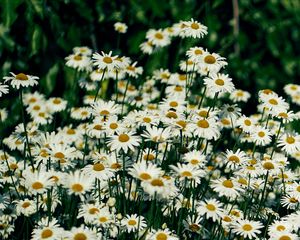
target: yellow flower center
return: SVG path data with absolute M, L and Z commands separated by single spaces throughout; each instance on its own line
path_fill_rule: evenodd
M 87 238 L 87 236 L 83 233 L 78 233 L 74 236 L 74 240 L 86 240 Z
M 67 132 L 68 135 L 74 135 L 76 133 L 74 129 L 68 129 Z
M 225 216 L 223 219 L 223 221 L 227 222 L 231 222 L 232 221 L 230 217 L 229 216 Z
M 289 237 L 290 236 L 284 235 L 280 237 L 279 240 L 293 240 Z
M 156 240 L 167 240 L 168 237 L 167 236 L 165 233 L 160 233 L 156 235 Z
M 24 73 L 20 73 L 18 74 L 14 77 L 18 80 L 24 81 L 28 80 L 27 74 L 26 76 Z
M 235 156 L 237 155 L 233 155 L 229 157 L 228 160 L 232 162 L 239 163 L 240 161 L 239 157 Z
M 277 226 L 276 230 L 277 228 L 277 231 L 283 231 L 287 228 L 284 227 L 286 226 L 281 225 Z
M 83 60 L 82 59 L 82 56 L 78 55 L 75 55 L 74 58 L 74 60 L 79 61 Z
M 216 209 L 216 207 L 212 204 L 207 204 L 206 207 L 209 211 L 215 211 Z
M 193 165 L 197 165 L 199 162 L 199 160 L 195 159 L 193 159 L 189 162 Z
M 97 208 L 90 208 L 89 210 L 89 214 L 93 215 L 99 212 L 99 209 Z
M 113 169 L 117 169 L 121 168 L 121 165 L 118 163 L 113 163 L 113 165 L 112 163 L 110 167 Z
M 220 79 L 216 79 L 215 82 L 215 84 L 219 86 L 223 86 L 225 84 L 224 80 Z
M 177 107 L 178 105 L 179 104 L 175 101 L 173 101 L 168 104 L 172 107 Z
M 284 112 L 282 112 L 278 114 L 278 116 L 286 119 L 287 117 L 288 119 L 288 114 Z
M 75 184 L 73 184 L 72 187 L 71 187 L 74 192 L 82 192 L 83 190 L 83 186 L 81 184 L 77 183 Z
M 100 113 L 101 116 L 106 116 L 110 114 L 111 113 L 107 110 L 102 110 Z
M 102 127 L 103 126 L 98 124 L 94 126 L 93 129 L 98 130 L 99 131 L 103 129 Z
M 184 128 L 188 125 L 187 124 L 185 121 L 181 120 L 176 122 L 180 127 Z
M 151 179 L 151 176 L 147 173 L 141 173 L 139 176 L 139 178 L 143 180 L 147 180 Z
M 155 156 L 152 154 L 146 154 L 148 155 L 144 155 L 143 159 L 149 161 L 151 161 L 155 159 Z
M 58 98 L 55 98 L 53 101 L 54 104 L 60 104 L 61 102 L 62 101 Z
M 202 111 L 198 112 L 198 115 L 204 118 L 206 118 L 208 115 L 208 111 L 204 110 L 200 110 Z
M 204 59 L 204 62 L 208 64 L 214 64 L 216 62 L 216 58 L 215 57 L 211 55 L 207 55 Z
M 229 188 L 233 188 L 234 185 L 233 184 L 231 180 L 224 180 L 222 184 L 224 187 Z
M 101 217 L 100 216 L 99 221 L 103 223 L 108 221 L 107 217 Z
M 244 124 L 247 126 L 251 126 L 251 121 L 247 119 L 245 121 L 244 119 Z
M 278 101 L 275 99 L 270 99 L 269 102 L 271 105 L 278 105 Z
M 154 186 L 160 187 L 164 186 L 164 184 L 162 180 L 158 179 L 155 179 L 151 181 L 151 185 Z
M 34 182 L 32 185 L 32 187 L 34 190 L 38 190 L 43 188 L 43 184 L 42 183 L 37 181 L 38 182 Z
M 193 52 L 197 55 L 202 55 L 203 53 L 204 52 L 199 49 L 197 49 Z
M 30 202 L 24 202 L 22 205 L 23 208 L 29 208 L 27 207 L 31 206 Z
M 242 227 L 244 231 L 250 231 L 254 228 L 249 224 L 244 224 Z
M 259 131 L 258 134 L 259 137 L 263 138 L 265 135 L 266 134 L 262 131 Z
M 299 193 L 300 191 L 300 184 L 296 189 Z
M 271 162 L 267 162 L 263 164 L 263 166 L 266 170 L 270 170 L 275 168 L 274 164 Z
M 177 114 L 174 112 L 168 112 L 166 115 L 166 117 L 170 118 L 174 118 L 174 119 L 178 118 Z
M 112 129 L 113 129 L 113 130 L 118 128 L 118 124 L 116 123 L 112 123 L 108 126 Z
M 93 165 L 93 170 L 96 171 L 103 171 L 105 169 L 104 165 L 100 163 L 97 163 Z
M 128 142 L 130 138 L 129 137 L 127 134 L 120 134 L 118 138 L 120 142 Z
M 200 230 L 200 226 L 194 223 L 193 223 L 189 225 L 189 229 L 194 232 L 196 232 Z
M 203 119 L 204 120 L 200 120 L 197 122 L 197 126 L 201 128 L 208 128 L 209 126 L 209 124 L 207 120 Z
M 291 136 L 289 136 L 286 138 L 286 142 L 289 144 L 291 144 L 295 143 L 295 138 Z
M 128 221 L 128 225 L 133 226 L 135 226 L 137 223 L 135 220 L 131 219 Z
M 180 86 L 176 86 L 174 89 L 175 91 L 180 92 L 184 89 Z
M 195 30 L 199 29 L 200 27 L 198 23 L 193 22 L 191 25 L 191 28 Z
M 53 231 L 49 229 L 46 229 L 42 231 L 41 235 L 42 239 L 45 239 L 51 237 L 53 235 Z
M 184 177 L 192 177 L 193 176 L 191 172 L 189 171 L 185 171 L 181 173 L 181 176 Z
M 65 156 L 62 152 L 58 152 L 54 154 L 54 157 L 61 159 L 65 158 Z
M 111 64 L 113 61 L 111 57 L 104 56 L 106 57 L 103 58 L 103 62 L 107 64 Z
M 159 40 L 163 39 L 163 35 L 161 33 L 157 33 L 154 35 L 156 39 L 161 39 Z

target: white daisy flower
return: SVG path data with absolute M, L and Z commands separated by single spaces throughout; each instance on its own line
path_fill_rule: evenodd
M 38 81 L 36 81 L 40 78 L 35 76 L 29 75 L 27 75 L 23 73 L 15 74 L 11 72 L 9 73 L 13 76 L 7 76 L 3 78 L 6 81 L 4 82 L 8 82 L 10 81 L 11 86 L 14 88 L 18 89 L 21 87 L 25 87 L 34 86 L 38 84 Z

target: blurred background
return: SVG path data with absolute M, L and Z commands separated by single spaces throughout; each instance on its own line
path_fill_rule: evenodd
M 50 96 L 61 96 L 69 77 L 68 69 L 65 65 L 64 58 L 72 52 L 72 48 L 76 46 L 88 46 L 94 50 L 107 52 L 111 50 L 115 53 L 128 56 L 139 61 L 139 65 L 144 65 L 146 73 L 151 74 L 154 69 L 164 66 L 163 61 L 167 61 L 178 48 L 178 40 L 173 41 L 169 47 L 150 56 L 141 55 L 139 45 L 144 41 L 146 31 L 150 28 L 164 28 L 182 20 L 189 20 L 193 18 L 207 26 L 209 34 L 201 40 L 185 42 L 183 49 L 197 45 L 226 57 L 229 63 L 227 71 L 232 77 L 236 86 L 255 94 L 259 89 L 270 88 L 281 94 L 283 86 L 287 83 L 298 83 L 300 73 L 300 0 L 170 0 L 166 1 L 158 0 L 113 0 L 54 0 L 0 0 L 1 21 L 0 26 L 0 75 L 1 79 L 10 72 L 22 72 L 41 77 L 39 90 Z M 117 45 L 117 34 L 114 30 L 113 24 L 118 21 L 128 24 L 128 32 L 120 37 L 120 49 L 116 49 Z

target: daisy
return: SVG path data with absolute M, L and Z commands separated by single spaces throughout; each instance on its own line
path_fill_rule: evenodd
M 171 74 L 168 69 L 164 69 L 160 68 L 162 69 L 156 70 L 153 72 L 153 77 L 154 79 L 159 81 L 163 83 L 167 83 L 171 76 Z
M 93 65 L 95 65 L 98 69 L 105 70 L 108 72 L 110 72 L 114 70 L 114 69 L 118 69 L 120 66 L 119 62 L 116 60 L 118 56 L 112 56 L 112 51 L 111 51 L 107 54 L 102 51 L 101 54 L 97 53 L 94 53 L 92 56 Z M 103 79 L 103 75 L 102 73 L 102 77 Z
M 171 42 L 171 41 L 167 33 L 161 29 L 157 30 L 153 29 L 149 29 L 146 34 L 146 38 L 150 41 L 152 45 L 159 47 L 164 47 L 170 44 Z
M 211 73 L 209 76 L 209 77 L 204 78 L 204 84 L 206 85 L 208 92 L 208 93 L 213 95 L 217 93 L 231 93 L 234 89 L 234 83 L 233 85 L 232 80 L 227 74 L 215 73 Z
M 251 96 L 249 92 L 239 89 L 235 89 L 230 95 L 230 99 L 234 102 L 247 102 Z
M 284 151 L 289 154 L 293 154 L 300 150 L 300 136 L 297 134 L 290 134 L 286 133 L 282 135 L 278 140 L 277 146 L 279 147 Z
M 96 117 L 109 118 L 109 116 L 114 115 L 121 113 L 121 107 L 113 101 L 111 101 L 105 102 L 105 101 L 101 99 L 91 105 L 91 113 Z
M 290 96 L 292 96 L 296 94 L 300 93 L 300 85 L 294 84 L 288 84 L 286 85 L 285 85 L 283 89 L 284 89 L 285 93 Z
M 225 163 L 226 161 L 226 166 L 231 169 L 235 169 L 241 165 L 249 159 L 245 152 L 238 149 L 234 152 L 235 151 L 229 150 L 227 148 L 224 158 Z
M 133 214 L 131 215 L 127 215 L 123 218 L 121 222 L 121 226 L 125 228 L 127 232 L 134 232 L 143 230 L 147 225 L 147 224 L 144 217 L 142 216 L 138 216 L 137 214 Z
M 7 118 L 8 115 L 6 109 L 3 108 L 2 110 L 0 107 L 0 122 L 4 122 Z
M 202 47 L 193 47 L 189 49 L 186 53 L 186 54 L 190 60 L 191 59 L 193 62 L 197 62 L 201 61 L 199 60 L 203 55 L 205 51 L 204 50 Z
M 151 55 L 152 54 L 154 50 L 154 46 L 151 41 L 146 41 L 142 43 L 139 46 L 142 52 L 145 54 Z
M 171 136 L 171 129 L 169 128 L 160 128 L 153 126 L 147 126 L 146 130 L 144 132 L 141 136 L 145 138 L 145 141 L 152 141 L 158 143 L 166 142 Z
M 268 233 L 272 238 L 272 236 L 281 235 L 281 234 L 286 232 L 290 232 L 292 228 L 291 227 L 291 226 L 288 222 L 279 220 L 275 220 L 268 228 Z
M 13 88 L 19 89 L 21 87 L 26 87 L 33 86 L 38 84 L 38 81 L 39 77 L 28 75 L 27 75 L 23 73 L 15 74 L 11 72 L 9 73 L 13 76 L 9 76 L 2 78 L 6 81 L 5 82 L 11 81 L 10 82 Z
M 202 118 L 197 118 L 195 119 L 195 123 L 192 124 L 191 127 L 193 130 L 193 132 L 194 136 L 195 136 L 209 140 L 213 139 L 215 140 L 219 138 L 220 136 L 220 130 L 219 126 L 216 121 L 215 118 L 211 117 L 210 118 L 206 118 L 200 119 Z
M 83 217 L 86 224 L 87 223 L 91 223 L 95 221 L 97 217 L 97 213 L 99 213 L 102 207 L 99 203 L 82 203 L 79 209 L 78 215 L 78 219 L 79 218 Z
M 236 125 L 241 128 L 242 128 L 244 132 L 249 133 L 254 131 L 255 127 L 255 126 L 257 122 L 256 120 L 250 117 L 247 117 L 243 115 L 244 116 L 239 117 L 237 120 Z
M 274 235 L 273 235 L 268 239 L 271 240 L 299 240 L 299 236 L 296 234 L 289 232 L 283 231 L 285 232 L 279 233 L 274 233 Z
M 47 105 L 50 111 L 53 112 L 60 112 L 66 109 L 67 105 L 67 101 L 61 98 L 57 97 L 52 97 L 54 98 L 50 98 L 47 102 Z
M 9 92 L 8 87 L 8 85 L 3 85 L 5 84 L 0 83 L 0 96 L 1 98 L 3 94 L 7 94 Z
M 257 145 L 264 146 L 270 144 L 272 140 L 271 136 L 272 136 L 271 132 L 267 129 L 263 127 L 258 126 L 256 127 L 255 127 L 253 131 L 250 135 L 250 137 Z
M 188 164 L 183 164 L 177 163 L 177 166 L 171 165 L 170 168 L 175 171 L 176 176 L 178 177 L 180 181 L 190 180 L 194 180 L 196 184 L 199 184 L 200 182 L 200 177 L 203 176 L 204 176 L 204 171 L 199 169 L 197 169 L 193 166 Z
M 62 235 L 64 234 L 64 230 L 58 225 L 56 220 L 53 220 L 46 225 L 42 225 L 38 226 L 34 229 L 33 230 L 32 235 L 33 235 L 31 239 L 34 240 L 40 240 L 44 239 L 51 240 L 60 240 Z
M 126 24 L 121 22 L 116 22 L 114 25 L 115 32 L 116 31 L 119 33 L 125 33 L 127 32 L 127 28 L 128 28 Z
M 23 172 L 24 180 L 24 185 L 29 191 L 29 193 L 34 194 L 41 194 L 43 193 L 54 184 L 48 173 L 42 170 L 33 172 L 30 170 L 27 171 Z
M 299 203 L 298 199 L 291 195 L 285 195 L 287 196 L 283 196 L 280 201 L 282 206 L 288 209 L 296 209 L 299 204 Z
M 142 74 L 143 73 L 143 69 L 140 65 L 139 67 L 136 66 L 137 62 L 134 62 L 134 63 L 127 66 L 125 70 L 126 73 L 131 77 L 136 78 Z
M 87 192 L 91 190 L 93 182 L 93 179 L 82 173 L 82 172 L 78 170 L 74 172 L 67 174 L 63 183 L 66 189 L 67 187 L 69 194 L 73 194 L 78 195 L 81 197 Z
M 285 100 L 281 97 L 280 97 L 275 93 L 272 93 L 268 94 L 261 94 L 259 99 L 262 103 L 262 106 L 266 108 L 270 111 L 277 110 L 275 111 L 286 110 L 289 108 L 289 104 L 285 102 Z
M 161 168 L 160 168 L 156 165 L 150 162 L 151 163 L 144 162 L 146 161 L 140 161 L 142 162 L 134 163 L 132 166 L 128 171 L 130 175 L 142 181 L 148 181 L 155 178 L 159 178 L 158 177 L 163 175 L 163 172 Z
M 200 202 L 198 208 L 197 206 L 197 211 L 200 216 L 205 216 L 206 219 L 212 218 L 212 219 L 214 222 L 220 219 L 221 216 L 223 212 L 222 205 L 220 202 L 214 199 L 207 199 L 209 200 L 202 201 Z
M 205 69 L 210 73 L 212 73 L 216 74 L 221 68 L 226 66 L 227 64 L 226 59 L 218 54 L 214 53 L 210 53 L 206 51 L 200 59 L 199 57 L 199 61 L 198 63 L 201 69 Z
M 114 176 L 113 172 L 104 164 L 100 162 L 99 162 L 92 165 L 88 165 L 84 167 L 82 172 L 86 175 L 91 177 L 93 179 L 97 179 L 101 181 L 106 180 Z
M 100 227 L 104 227 L 106 228 L 112 225 L 113 221 L 113 216 L 110 212 L 109 208 L 106 206 L 104 207 L 102 207 L 99 212 L 96 213 L 96 217 L 94 223 L 95 224 Z
M 146 239 L 144 240 L 179 240 L 178 236 L 177 236 L 173 233 L 167 228 L 163 229 L 159 229 L 155 230 L 154 229 L 149 233 L 146 235 Z
M 68 239 L 81 240 L 92 240 L 97 239 L 97 235 L 96 235 L 95 231 L 94 231 L 83 225 L 79 226 L 81 227 L 72 227 L 72 228 L 68 233 L 67 231 L 66 236 Z
M 78 70 L 79 71 L 91 71 L 92 69 L 90 58 L 91 57 L 85 56 L 87 55 L 77 54 L 72 54 L 68 56 L 64 59 L 67 61 L 66 64 L 67 66 Z
M 240 195 L 239 191 L 241 191 L 241 189 L 238 184 L 238 183 L 230 179 L 227 179 L 223 177 L 220 178 L 212 181 L 212 186 L 213 190 L 219 194 L 221 196 L 225 196 L 231 198 L 235 198 Z
M 21 215 L 22 214 L 27 217 L 35 213 L 36 211 L 36 204 L 33 200 L 29 200 L 28 198 L 23 199 L 25 200 L 21 200 L 15 201 L 16 205 L 16 212 L 17 216 Z
M 203 167 L 207 161 L 206 160 L 206 155 L 202 154 L 202 151 L 192 150 L 194 151 L 189 152 L 185 154 L 184 153 L 183 159 L 185 162 L 195 167 Z
M 183 21 L 182 23 L 184 26 L 178 35 L 184 38 L 187 37 L 199 38 L 203 38 L 205 34 L 206 36 L 207 34 L 207 27 L 197 21 L 196 22 L 193 18 L 189 21 Z
M 133 135 L 135 133 L 131 132 L 121 132 L 118 134 L 113 136 L 107 141 L 108 147 L 109 147 L 111 151 L 115 151 L 118 152 L 121 150 L 123 150 L 125 154 L 126 153 L 130 150 L 134 151 L 135 148 L 139 146 L 141 140 L 140 137 Z
M 260 222 L 251 220 L 247 220 L 245 219 L 243 220 L 241 219 L 234 223 L 232 223 L 232 229 L 233 233 L 236 233 L 241 236 L 245 238 L 250 238 L 248 239 L 256 238 L 256 240 L 258 236 L 257 235 L 261 233 L 261 230 L 258 230 L 264 227 L 263 226 Z

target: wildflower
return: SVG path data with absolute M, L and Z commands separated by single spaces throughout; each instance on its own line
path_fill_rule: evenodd
M 86 46 L 83 46 L 79 47 L 74 47 L 73 50 L 74 54 L 81 55 L 90 56 L 92 54 L 92 50 L 88 47 Z
M 247 219 L 242 220 L 242 219 L 232 224 L 232 231 L 245 238 L 253 239 L 251 238 L 257 239 L 258 234 L 262 233 L 261 232 L 259 229 L 263 228 L 263 226 L 260 222 L 251 220 L 245 220 Z
M 216 118 L 211 117 L 209 118 L 197 118 L 195 119 L 195 123 L 193 123 L 191 127 L 193 130 L 194 136 L 200 137 L 209 140 L 213 139 L 215 140 L 219 138 L 220 136 L 220 130 L 215 119 Z
M 63 234 L 64 232 L 64 230 L 57 224 L 56 220 L 53 220 L 46 225 L 41 225 L 36 227 L 33 231 L 32 235 L 33 235 L 31 239 L 34 240 L 48 239 L 49 240 L 59 240 Z
M 161 169 L 154 164 L 150 163 L 148 163 L 148 164 L 144 161 L 133 164 L 132 167 L 128 170 L 129 172 L 129 174 L 135 178 L 139 179 L 142 181 L 148 181 L 157 177 L 162 176 L 163 172 Z
M 23 200 L 19 200 L 15 201 L 16 203 L 16 213 L 18 216 L 22 214 L 27 217 L 33 214 L 37 211 L 35 202 L 26 198 Z
M 249 159 L 246 154 L 246 153 L 238 149 L 234 152 L 235 151 L 229 150 L 227 148 L 224 158 L 227 167 L 233 170 L 234 169 L 235 169 L 241 165 Z
M 10 81 L 10 85 L 11 84 L 13 88 L 19 89 L 21 87 L 26 87 L 33 86 L 38 84 L 38 81 L 36 81 L 40 78 L 35 76 L 29 75 L 27 75 L 23 73 L 15 74 L 11 72 L 9 73 L 13 76 L 8 76 L 4 77 L 5 82 L 6 82 Z
M 126 230 L 128 232 L 134 232 L 143 230 L 147 225 L 145 220 L 143 216 L 138 216 L 137 214 L 133 214 L 131 215 L 127 215 L 122 219 L 121 224 Z
M 289 134 L 285 133 L 279 138 L 277 146 L 280 147 L 281 147 L 281 149 L 289 154 L 292 154 L 300 150 L 300 137 L 299 135 Z
M 139 146 L 140 142 L 140 138 L 138 136 L 132 135 L 135 133 L 131 132 L 123 132 L 113 136 L 107 141 L 108 146 L 112 152 L 113 151 L 120 152 L 118 151 L 123 150 L 125 154 L 126 152 L 127 154 L 128 150 L 132 150 L 132 152 L 135 148 L 135 147 Z
M 160 239 L 169 240 L 179 240 L 178 236 L 177 236 L 173 233 L 167 228 L 162 230 L 161 229 L 155 230 L 154 229 L 146 236 L 146 240 L 162 240 Z
M 87 55 L 77 54 L 72 54 L 68 56 L 64 59 L 67 61 L 66 64 L 67 66 L 75 69 L 79 71 L 90 71 L 92 68 L 91 64 L 90 57 L 86 56 Z
M 206 215 L 205 216 L 207 219 L 212 218 L 212 219 L 214 222 L 218 220 L 222 214 L 223 210 L 222 208 L 222 204 L 218 201 L 214 199 L 207 199 L 209 200 L 202 201 L 200 202 L 198 208 L 197 206 L 197 211 L 200 216 Z
M 167 33 L 161 29 L 157 30 L 154 29 L 150 29 L 146 34 L 146 38 L 155 46 L 160 47 L 164 47 L 170 44 L 170 39 Z
M 214 53 L 205 52 L 201 58 L 199 58 L 199 62 L 198 63 L 200 68 L 202 69 L 206 69 L 209 73 L 213 73 L 215 74 L 220 71 L 219 70 L 227 65 L 226 59 L 218 54 Z
M 119 64 L 120 63 L 116 60 L 118 56 L 112 56 L 112 51 L 111 51 L 107 54 L 101 51 L 101 54 L 97 53 L 94 53 L 92 57 L 93 65 L 95 65 L 98 69 L 103 70 L 107 70 L 105 71 L 110 72 L 116 69 L 120 68 Z
M 216 73 L 218 74 L 213 73 L 204 79 L 204 83 L 206 86 L 210 94 L 223 93 L 230 93 L 234 90 L 234 86 L 232 82 L 232 80 L 228 75 L 224 74 Z
M 126 24 L 124 23 L 118 22 L 117 21 L 114 25 L 115 32 L 116 31 L 120 33 L 125 33 L 127 32 L 127 28 L 128 28 Z
M 235 102 L 247 102 L 250 97 L 251 96 L 249 92 L 239 89 L 235 89 L 230 95 L 230 99 Z
M 66 176 L 65 182 L 63 183 L 66 188 L 67 188 L 69 193 L 72 194 L 78 195 L 81 197 L 87 192 L 91 190 L 93 181 L 93 179 L 89 178 L 84 174 L 80 171 L 78 170 L 74 172 L 67 175 Z
M 207 27 L 197 21 L 196 22 L 193 18 L 189 21 L 183 21 L 182 23 L 184 26 L 180 32 L 179 35 L 184 38 L 186 37 L 201 38 L 208 33 L 207 31 Z
M 194 166 L 186 164 L 186 165 L 178 163 L 177 162 L 177 166 L 171 165 L 170 168 L 175 171 L 176 175 L 178 176 L 180 181 L 190 180 L 194 180 L 198 185 L 200 182 L 200 176 L 202 176 L 204 175 L 204 171 L 196 168 Z
M 266 128 L 257 126 L 257 128 L 256 126 L 250 136 L 253 141 L 258 145 L 263 146 L 267 145 L 272 142 L 271 136 L 272 136 L 271 132 L 267 129 Z
M 240 195 L 239 191 L 242 189 L 239 187 L 237 182 L 233 180 L 224 178 L 225 177 L 221 177 L 221 178 L 212 181 L 212 187 L 214 191 L 219 193 L 220 196 L 225 196 L 231 198 L 235 198 Z
M 3 94 L 7 94 L 9 92 L 8 87 L 8 85 L 3 85 L 5 84 L 0 83 L 0 96 L 1 98 Z
M 67 231 L 66 235 L 69 239 L 80 240 L 78 239 L 90 240 L 97 239 L 97 236 L 95 232 L 87 227 L 86 227 L 83 225 L 81 225 L 81 226 L 77 228 L 78 227 L 72 227 L 72 228 L 68 233 Z

